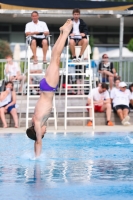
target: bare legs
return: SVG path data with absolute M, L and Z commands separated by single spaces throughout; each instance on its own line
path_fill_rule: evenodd
M 17 113 L 16 108 L 13 108 L 10 113 L 12 116 L 15 124 L 15 128 L 18 128 L 18 117 Z
M 85 38 L 81 40 L 80 40 L 78 44 L 80 47 L 81 45 L 81 49 L 80 54 L 82 56 L 88 44 L 88 40 Z
M 72 39 L 71 38 L 69 43 L 70 47 L 70 50 L 73 58 L 74 57 L 76 56 L 75 51 L 75 46 L 76 44 L 74 40 Z
M 0 109 L 0 117 L 3 124 L 3 128 L 7 128 L 7 124 L 5 116 L 5 109 L 6 108 L 2 107 Z
M 119 109 L 118 108 L 117 113 L 121 121 L 127 116 L 128 116 L 128 114 L 129 110 L 127 109 L 122 109 L 124 110 Z
M 106 103 L 106 104 L 102 106 L 101 110 L 102 110 L 106 112 L 106 117 L 107 121 L 110 121 L 111 117 L 111 104 L 110 103 Z M 89 116 L 92 117 L 92 109 L 89 109 Z
M 72 21 L 70 20 L 69 19 L 67 24 L 66 22 L 65 25 L 63 27 L 63 34 L 62 31 L 52 50 L 51 60 L 50 64 L 47 69 L 45 79 L 46 77 L 46 79 L 50 86 L 55 87 L 57 86 L 59 79 L 59 71 L 60 57 L 62 52 L 67 38 L 71 30 L 72 26 Z
M 1 107 L 0 110 L 0 117 L 3 124 L 3 128 L 7 128 L 7 124 L 5 116 L 6 112 L 4 107 Z M 13 108 L 10 112 L 10 113 L 12 116 L 15 124 L 15 128 L 18 128 L 18 117 L 16 109 L 17 108 Z
M 31 48 L 34 58 L 34 62 L 37 63 L 37 59 L 36 50 L 37 49 L 36 40 L 33 39 L 31 42 Z M 48 48 L 48 43 L 46 39 L 43 39 L 42 42 L 43 58 L 43 61 L 46 61 L 46 56 Z
M 109 79 L 109 84 L 110 90 L 112 90 L 114 83 L 114 79 L 115 75 L 112 73 L 108 71 L 102 71 L 102 75 L 103 74 L 107 77 L 104 77 Z
M 80 40 L 78 44 L 78 46 L 81 46 L 80 56 L 82 56 L 88 44 L 88 41 L 85 37 L 84 39 Z M 70 39 L 69 46 L 70 44 L 70 49 L 73 57 L 76 56 L 75 51 L 75 46 L 76 44 L 74 40 L 72 39 Z
M 109 84 L 110 90 L 112 90 L 114 83 L 114 78 L 115 77 L 109 76 Z
M 35 63 L 36 62 L 37 62 L 36 49 L 37 48 L 36 45 L 36 40 L 33 39 L 31 42 L 31 48 L 33 55 Z
M 42 43 L 43 57 L 43 61 L 46 61 L 46 56 L 48 48 L 48 43 L 46 39 L 45 39 L 41 41 L 43 42 Z
M 110 121 L 111 117 L 111 104 L 109 103 L 107 103 L 103 105 L 102 110 L 106 112 L 106 115 L 107 121 Z

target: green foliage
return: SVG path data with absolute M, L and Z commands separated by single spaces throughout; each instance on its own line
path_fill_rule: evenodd
M 0 40 L 0 59 L 6 59 L 4 58 L 8 55 L 12 55 L 12 52 L 10 48 L 9 43 L 3 40 Z
M 130 51 L 133 51 L 133 38 L 131 39 L 130 40 L 128 44 L 127 47 Z
M 89 40 L 89 44 L 91 48 L 91 52 L 92 52 L 90 55 L 91 60 L 93 56 L 93 50 L 94 44 L 94 40 L 93 36 L 90 36 Z

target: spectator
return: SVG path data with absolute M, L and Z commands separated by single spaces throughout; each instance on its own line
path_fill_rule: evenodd
M 20 67 L 19 67 L 17 62 L 13 62 L 12 56 L 10 55 L 9 54 L 6 58 L 7 62 L 5 65 L 5 75 L 9 77 L 9 81 L 15 81 L 17 80 L 21 82 L 19 89 L 19 92 L 21 95 L 22 91 L 23 83 L 25 82 L 26 78 L 25 76 L 21 75 L 21 72 Z
M 118 78 L 116 78 L 114 82 L 114 84 L 115 88 L 114 86 L 110 92 L 110 96 L 112 92 L 113 93 L 116 91 L 114 90 L 119 90 L 120 79 Z
M 87 36 L 88 34 L 88 30 L 87 26 L 83 20 L 81 19 L 80 18 L 80 10 L 77 8 L 76 7 L 73 11 L 73 17 L 72 19 L 73 23 L 73 27 L 70 33 L 70 49 L 72 54 L 72 58 L 74 62 L 76 61 L 80 62 L 81 61 L 81 57 L 83 54 L 88 44 Z M 75 45 L 81 46 L 81 50 L 78 58 L 76 58 L 75 47 Z
M 93 88 L 88 97 L 88 105 L 91 105 L 91 98 L 93 98 L 94 107 L 94 111 L 97 112 L 104 112 L 105 110 L 106 114 L 107 121 L 106 125 L 111 126 L 113 126 L 113 124 L 111 120 L 110 121 L 111 117 L 111 103 L 108 90 L 108 85 L 104 83 L 100 84 L 102 85 L 98 84 L 100 85 L 96 88 Z M 92 111 L 93 110 L 89 109 L 89 116 L 92 117 Z M 93 121 L 89 121 L 87 125 L 90 126 L 92 126 Z
M 129 87 L 131 95 L 130 93 L 130 104 L 129 105 L 132 110 L 133 108 L 133 82 Z
M 9 81 L 5 84 L 5 88 L 6 88 L 4 92 L 1 92 L 0 99 L 0 117 L 2 121 L 3 125 L 3 128 L 7 128 L 7 121 L 6 123 L 5 115 L 6 113 L 10 113 L 12 116 L 15 123 L 15 128 L 18 128 L 18 119 L 17 112 L 15 107 L 16 101 L 16 94 L 14 90 L 13 92 L 13 83 L 10 81 Z
M 43 70 L 42 64 L 31 64 L 30 69 L 30 73 L 33 74 L 31 73 L 36 74 L 40 74 L 44 71 Z M 43 75 L 34 75 L 32 76 L 31 74 L 30 79 L 30 84 L 38 83 L 36 84 L 38 84 L 43 77 Z M 39 90 L 39 91 L 37 91 L 33 88 L 35 87 L 31 87 L 32 91 L 32 94 L 39 94 L 39 92 L 41 90 L 37 87 Z
M 100 74 L 102 75 L 102 82 L 106 83 L 107 82 L 109 81 L 110 90 L 112 90 L 114 82 L 114 77 L 117 77 L 117 74 L 112 62 L 109 62 L 108 57 L 108 55 L 107 54 L 103 54 L 102 59 L 102 60 L 99 65 L 99 69 L 98 69 Z
M 44 63 L 48 62 L 46 60 L 46 55 L 48 48 L 48 42 L 46 38 L 47 35 L 49 35 L 49 30 L 46 23 L 42 21 L 39 21 L 39 15 L 37 11 L 33 11 L 31 14 L 32 22 L 27 23 L 26 25 L 25 32 L 26 36 L 31 36 L 30 45 L 33 53 L 34 63 L 35 64 L 39 63 L 38 62 L 36 53 L 36 49 L 38 46 L 42 48 L 43 52 L 43 61 Z
M 115 79 L 115 83 L 114 81 L 115 87 L 114 86 L 110 92 L 110 97 L 114 95 L 115 91 L 119 90 L 119 87 L 120 79 L 116 78 L 118 79 Z M 112 110 L 113 108 L 113 100 L 111 100 L 112 106 Z
M 115 92 L 111 93 L 111 99 L 113 103 L 113 108 L 115 112 L 116 112 L 120 119 L 122 124 L 126 126 L 131 124 L 130 123 L 130 121 L 129 123 L 130 117 L 128 116 L 129 110 L 129 106 L 130 96 L 129 89 L 128 91 L 127 86 L 125 82 L 120 82 L 119 85 L 119 89 L 113 91 Z

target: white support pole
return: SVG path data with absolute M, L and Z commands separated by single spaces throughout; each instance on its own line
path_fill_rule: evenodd
M 28 70 L 27 83 L 27 106 L 26 119 L 26 128 L 28 128 L 28 124 L 29 112 L 29 94 L 30 96 L 29 91 L 29 87 L 30 73 L 30 47 L 28 44 Z
M 55 97 L 55 93 L 53 99 L 53 104 L 54 114 L 54 118 L 55 130 L 57 130 L 57 119 L 56 110 Z
M 92 91 L 92 73 L 91 66 L 90 55 L 91 51 L 90 53 L 90 48 L 88 48 L 88 59 L 89 67 L 89 71 L 90 77 L 89 75 L 90 82 L 89 80 L 90 84 L 90 91 Z M 92 109 L 92 117 L 93 125 L 93 129 L 95 129 L 95 122 L 94 109 L 93 97 L 91 97 L 91 108 L 89 109 Z
M 124 18 L 122 15 L 120 18 L 120 32 L 119 45 L 120 55 L 119 53 L 120 58 L 119 56 L 120 59 L 119 72 L 120 77 L 122 77 L 122 54 L 123 42 L 124 28 Z
M 65 119 L 64 117 L 65 123 L 64 121 L 65 127 L 65 131 L 67 128 L 67 100 L 68 86 L 68 62 L 69 50 L 69 46 L 67 43 L 66 52 L 66 82 L 65 95 Z

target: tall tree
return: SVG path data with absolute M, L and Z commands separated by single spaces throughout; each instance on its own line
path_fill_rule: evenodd
M 8 55 L 12 55 L 12 52 L 10 48 L 9 43 L 3 40 L 0 40 L 0 59 L 6 59 L 4 58 Z

